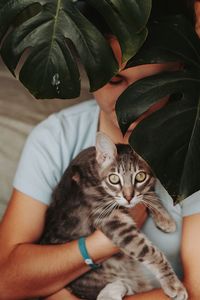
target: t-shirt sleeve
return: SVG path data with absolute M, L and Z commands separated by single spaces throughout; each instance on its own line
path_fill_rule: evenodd
M 181 202 L 182 212 L 183 217 L 186 216 L 192 215 L 193 214 L 200 213 L 200 190 L 199 190 L 188 197 Z
M 59 120 L 53 115 L 38 125 L 33 129 L 26 142 L 23 150 L 21 156 L 15 176 L 13 183 L 13 186 L 18 190 L 47 205 L 50 203 L 53 189 L 55 188 L 61 176 L 61 162 L 59 144 Z
M 73 158 L 82 150 L 94 145 L 96 137 L 96 133 L 98 124 L 99 109 L 95 101 L 89 100 L 62 110 L 59 112 L 52 115 L 35 127 L 29 136 L 24 146 L 13 183 L 13 185 L 16 189 L 37 200 L 47 205 L 49 205 L 52 199 L 52 193 L 59 182 L 65 170 Z

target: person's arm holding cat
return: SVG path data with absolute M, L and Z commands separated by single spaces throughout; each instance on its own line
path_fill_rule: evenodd
M 55 292 L 60 289 L 73 279 L 79 276 L 88 270 L 80 254 L 76 241 L 64 245 L 48 246 L 35 245 L 42 232 L 44 223 L 44 217 L 46 209 L 44 205 L 17 191 L 14 191 L 9 207 L 0 227 L 0 296 L 1 299 L 19 299 L 41 295 L 42 296 L 48 295 Z M 97 247 L 96 259 L 109 255 L 113 250 L 108 248 L 108 244 L 106 241 L 106 248 L 103 244 L 103 239 L 101 239 L 103 251 L 99 252 Z M 94 244 L 98 246 L 98 241 L 95 237 L 90 240 L 96 240 Z
M 48 295 L 52 294 L 61 289 L 68 283 L 82 274 L 89 270 L 83 260 L 77 245 L 77 241 L 62 245 L 51 246 L 37 245 L 36 242 L 42 234 L 44 223 L 44 218 L 46 210 L 46 206 L 16 190 L 13 193 L 9 206 L 0 227 L 0 299 L 23 299 L 29 297 L 34 297 L 39 295 L 44 297 Z M 100 231 L 96 231 L 94 234 L 87 238 L 87 244 L 88 250 L 95 261 L 99 262 L 110 256 L 118 251 L 108 239 Z M 138 223 L 140 227 L 146 218 L 146 211 L 140 208 Z

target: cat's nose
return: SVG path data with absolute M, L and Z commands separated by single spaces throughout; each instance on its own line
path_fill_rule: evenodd
M 134 195 L 133 190 L 128 188 L 124 188 L 123 193 L 125 199 L 129 202 L 131 201 Z
M 128 195 L 124 195 L 127 201 L 130 202 L 131 201 L 133 197 L 132 194 L 126 194 Z

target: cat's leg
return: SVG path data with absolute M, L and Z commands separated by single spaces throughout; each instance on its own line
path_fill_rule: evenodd
M 154 192 L 152 195 L 145 195 L 144 200 L 144 204 L 145 202 L 148 208 L 155 223 L 158 228 L 165 232 L 175 232 L 176 228 L 176 224 L 174 220 L 163 205 L 162 204 L 160 200 Z
M 145 264 L 154 274 L 158 279 L 164 291 L 169 297 L 178 299 L 179 300 L 186 300 L 188 296 L 186 290 L 183 285 L 177 277 L 173 270 L 171 266 L 162 252 L 154 246 L 152 244 L 145 235 L 138 231 L 136 226 L 132 218 L 125 211 L 119 210 L 113 213 L 112 218 L 105 218 L 101 224 L 100 228 L 108 238 L 112 240 L 114 244 L 120 248 L 120 250 L 133 259 L 141 262 Z
M 124 284 L 119 280 L 117 280 L 113 282 L 108 284 L 102 289 L 97 298 L 97 300 L 122 300 L 125 295 L 127 295 L 128 291 Z

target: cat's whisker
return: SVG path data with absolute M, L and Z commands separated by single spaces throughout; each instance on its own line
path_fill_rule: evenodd
M 148 196 L 147 194 L 147 196 L 145 195 L 144 199 L 153 206 L 158 209 L 157 202 L 156 200 L 155 202 L 155 196 L 153 197 L 152 195 Z
M 106 206 L 98 217 L 97 216 L 96 223 L 99 224 L 104 219 L 111 216 L 112 214 L 112 213 L 117 205 L 117 203 L 115 202 L 111 202 L 113 203 L 108 203 L 110 204 Z
M 97 212 L 101 212 L 101 214 L 106 210 L 104 209 L 108 209 L 110 205 L 111 206 L 113 203 L 113 201 L 109 201 L 108 204 L 107 202 L 105 206 L 105 203 L 103 203 L 99 205 L 94 209 L 93 210 L 91 213 L 93 215 L 95 215 L 99 213 Z
M 151 203 L 145 199 L 142 199 L 141 202 L 145 203 L 143 204 L 155 210 L 157 210 L 157 208 Z
M 105 218 L 109 217 L 108 218 L 112 215 L 112 211 L 113 212 L 116 205 L 114 202 L 109 208 L 108 207 L 106 211 L 105 209 L 105 213 L 102 217 L 102 219 Z
M 115 203 L 111 203 L 109 206 L 105 207 L 101 214 L 98 216 L 98 219 L 101 220 L 104 218 L 105 218 L 110 215 L 113 210 L 114 206 L 115 208 Z
M 156 206 L 154 206 L 151 202 L 150 204 L 147 200 L 146 202 L 144 199 L 140 201 L 143 203 L 144 203 L 144 205 L 150 209 L 150 210 L 155 212 L 155 213 L 159 211 Z
M 100 220 L 101 220 L 107 216 L 110 212 L 111 210 L 112 212 L 112 206 L 114 205 L 110 205 L 110 206 L 105 208 L 98 216 L 97 219 Z
M 105 204 L 106 203 L 102 203 L 96 207 L 93 211 L 94 212 L 96 212 L 104 210 L 113 204 L 113 200 L 110 200 L 110 201 Z

